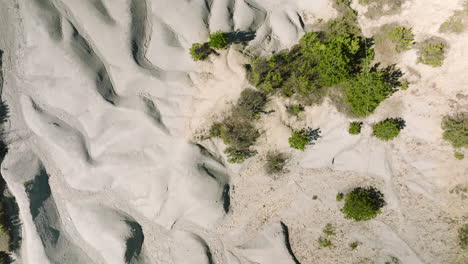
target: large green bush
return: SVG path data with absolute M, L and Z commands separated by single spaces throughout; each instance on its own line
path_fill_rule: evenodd
M 364 117 L 372 113 L 376 109 L 379 104 L 392 94 L 395 90 L 395 85 L 391 83 L 388 70 L 384 69 L 385 70 L 378 70 L 367 73 L 358 73 L 355 77 L 348 80 L 345 85 L 346 95 L 346 101 L 349 105 L 353 114 L 360 117 Z
M 361 187 L 357 187 L 347 194 L 345 198 L 345 202 L 344 206 L 341 210 L 347 219 L 352 219 L 356 221 L 362 221 L 369 220 L 377 216 L 381 212 L 381 208 L 386 204 L 384 200 L 384 195 L 380 191 L 373 187 L 369 187 L 365 188 Z
M 443 134 L 443 138 L 451 143 L 453 147 L 457 148 L 462 147 L 468 147 L 468 114 L 464 113 L 459 113 L 452 117 L 448 116 L 444 117 L 442 123 L 442 129 L 444 130 Z
M 384 120 L 377 123 L 373 126 L 373 131 L 372 135 L 384 141 L 388 141 L 393 139 L 399 135 L 401 128 L 402 130 L 405 126 L 405 121 L 400 118 L 388 118 Z

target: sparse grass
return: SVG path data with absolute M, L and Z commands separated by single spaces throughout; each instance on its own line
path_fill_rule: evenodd
M 217 32 L 210 34 L 208 44 L 211 47 L 215 49 L 222 49 L 226 48 L 228 44 L 227 35 L 226 33 L 221 31 L 217 31 Z
M 289 137 L 288 141 L 292 149 L 293 148 L 298 149 L 304 151 L 306 146 L 309 145 L 313 145 L 316 140 L 320 137 L 321 132 L 319 128 L 315 129 L 307 128 L 305 128 L 298 131 L 293 131 L 291 137 Z
M 380 140 L 387 141 L 391 140 L 398 136 L 400 132 L 405 126 L 405 122 L 403 119 L 399 118 L 388 118 L 384 120 L 377 123 L 373 126 L 373 131 L 372 135 L 380 139 Z
M 451 143 L 454 148 L 468 147 L 468 113 L 458 113 L 453 116 L 444 116 L 442 123 L 442 129 L 444 130 L 443 134 L 443 138 Z
M 422 63 L 434 67 L 438 67 L 442 66 L 445 56 L 446 45 L 444 41 L 433 38 L 425 41 L 420 44 L 419 51 L 418 63 Z
M 328 239 L 321 236 L 320 238 L 319 236 L 318 243 L 320 247 L 329 248 L 333 247 L 333 243 Z
M 462 10 L 458 10 L 454 12 L 452 16 L 449 17 L 447 21 L 446 21 L 440 26 L 439 31 L 443 33 L 454 33 L 459 34 L 463 32 L 468 21 L 468 2 L 465 2 L 464 8 Z
M 468 224 L 464 224 L 458 231 L 458 235 L 459 245 L 462 249 L 468 249 Z
M 266 161 L 265 168 L 268 174 L 277 174 L 283 172 L 285 166 L 288 158 L 286 154 L 276 151 L 271 151 L 267 153 L 266 157 Z
M 464 154 L 460 152 L 455 152 L 454 155 L 455 158 L 459 160 L 463 160 L 464 158 Z
M 197 43 L 193 43 L 191 48 L 189 52 L 192 57 L 194 61 L 202 61 L 208 58 L 211 53 L 212 55 L 213 51 L 209 46 L 208 44 L 204 43 L 205 44 Z
M 381 212 L 381 208 L 386 204 L 384 200 L 384 195 L 380 191 L 373 187 L 369 187 L 365 188 L 361 187 L 356 187 L 351 192 L 346 195 L 344 207 L 340 210 L 344 213 L 346 219 L 352 219 L 356 221 L 364 221 L 369 220 L 377 216 Z
M 340 202 L 341 201 L 343 200 L 344 196 L 344 194 L 340 192 L 340 194 L 339 192 L 336 196 L 336 201 Z
M 407 0 L 359 0 L 359 4 L 368 6 L 367 12 L 363 15 L 371 19 L 377 19 L 383 16 L 398 14 L 401 10 L 403 3 Z
M 323 230 L 323 233 L 327 236 L 331 236 L 335 235 L 335 232 L 333 227 L 332 224 L 328 223 L 327 223 Z
M 362 124 L 364 124 L 361 122 L 351 122 L 349 126 L 348 133 L 349 131 L 349 134 L 353 135 L 357 135 L 361 133 Z

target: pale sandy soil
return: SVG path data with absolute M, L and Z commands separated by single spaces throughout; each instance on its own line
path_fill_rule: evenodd
M 7 138 L 11 148 L 0 168 L 9 188 L 19 204 L 23 239 L 21 250 L 13 254 L 17 263 L 33 264 L 118 263 L 234 264 L 341 263 L 384 263 L 395 256 L 403 263 L 463 263 L 464 253 L 457 246 L 456 229 L 468 220 L 468 207 L 461 194 L 449 193 L 454 187 L 468 185 L 468 162 L 455 160 L 451 146 L 441 138 L 441 119 L 443 115 L 468 110 L 468 59 L 467 32 L 458 35 L 438 33 L 438 28 L 454 11 L 461 8 L 463 1 L 407 0 L 401 14 L 371 20 L 359 15 L 359 23 L 368 37 L 380 25 L 397 22 L 412 26 L 418 42 L 432 36 L 444 37 L 449 46 L 443 66 L 435 69 L 418 63 L 415 49 L 391 58 L 413 83 L 408 90 L 398 92 L 379 106 L 374 114 L 365 119 L 363 133 L 358 136 L 348 135 L 347 128 L 350 119 L 339 113 L 326 101 L 322 106 L 310 107 L 296 119 L 286 115 L 283 98 L 272 98 L 266 108 L 276 112 L 262 117 L 258 124 L 263 133 L 256 146 L 259 154 L 239 166 L 226 163 L 223 152 L 225 146 L 218 140 L 195 141 L 213 120 L 220 119 L 248 85 L 243 65 L 250 55 L 264 55 L 290 47 L 319 19 L 333 18 L 337 14 L 328 0 L 209 0 L 205 1 L 167 0 L 0 0 L 0 49 L 4 50 L 5 83 L 2 95 L 11 111 Z M 375 220 L 357 223 L 344 219 L 340 211 L 342 204 L 335 200 L 336 194 L 363 185 L 376 185 L 385 195 L 387 205 Z M 256 36 L 246 47 L 235 45 L 204 62 L 193 62 L 187 51 L 192 43 L 206 41 L 208 34 L 217 30 L 255 32 Z M 397 139 L 387 143 L 372 138 L 370 125 L 387 117 L 403 117 L 408 124 Z M 304 152 L 290 150 L 287 140 L 291 128 L 307 126 L 322 128 L 322 138 Z M 265 174 L 263 165 L 266 151 L 274 149 L 286 151 L 290 156 L 286 174 L 273 178 Z M 318 248 L 317 240 L 327 222 L 334 225 L 337 235 L 332 238 L 335 248 Z M 352 251 L 347 244 L 354 241 L 363 243 Z M 362 14 L 365 10 L 355 2 L 353 6 Z

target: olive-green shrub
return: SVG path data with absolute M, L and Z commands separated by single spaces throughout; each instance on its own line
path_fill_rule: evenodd
M 468 224 L 464 224 L 458 231 L 458 235 L 459 245 L 462 249 L 468 249 Z
M 403 119 L 399 118 L 388 118 L 384 120 L 377 123 L 373 125 L 373 131 L 372 135 L 380 139 L 380 140 L 387 141 L 391 140 L 398 136 L 400 132 L 405 126 L 405 122 Z
M 407 28 L 402 26 L 400 26 L 393 28 L 388 34 L 388 38 L 394 42 L 396 51 L 399 52 L 405 51 L 410 49 L 410 48 L 414 43 L 414 35 L 411 28 Z
M 362 124 L 364 124 L 361 122 L 351 122 L 349 126 L 348 133 L 349 131 L 349 134 L 353 135 L 357 135 L 361 133 Z
M 209 37 L 208 45 L 213 48 L 216 49 L 222 49 L 226 48 L 228 44 L 227 35 L 226 33 L 221 31 L 217 31 L 217 32 L 210 34 Z
M 433 39 L 431 40 L 427 40 L 421 44 L 419 48 L 419 52 L 418 63 L 422 63 L 433 67 L 438 67 L 442 66 L 445 55 L 446 45 L 444 41 L 438 40 Z
M 442 129 L 444 130 L 443 134 L 443 138 L 451 143 L 454 148 L 468 147 L 468 113 L 458 113 L 453 116 L 445 116 L 442 121 Z
M 384 195 L 380 191 L 373 187 L 369 187 L 365 188 L 361 187 L 356 187 L 351 192 L 346 195 L 344 207 L 340 210 L 343 212 L 345 218 L 350 219 L 357 221 L 362 221 L 369 220 L 377 216 L 381 212 L 381 208 L 386 204 L 384 199 Z
M 213 51 L 209 46 L 209 45 L 205 43 L 206 44 L 197 43 L 193 43 L 191 48 L 189 52 L 192 57 L 194 61 L 202 61 L 208 58 L 209 55 L 213 53 Z
M 265 168 L 268 174 L 275 174 L 283 172 L 285 166 L 288 158 L 286 154 L 281 152 L 275 151 L 271 151 L 267 153 L 266 157 L 266 161 Z
M 307 128 L 302 129 L 297 131 L 293 131 L 291 137 L 289 137 L 288 141 L 292 149 L 293 148 L 298 149 L 304 151 L 306 146 L 309 145 L 313 145 L 315 140 L 317 140 L 320 136 L 321 132 L 319 128 L 315 129 Z

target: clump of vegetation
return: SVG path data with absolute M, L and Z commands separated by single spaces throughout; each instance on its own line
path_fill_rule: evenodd
M 373 126 L 373 131 L 372 135 L 384 141 L 388 141 L 393 139 L 398 136 L 400 132 L 405 126 L 405 122 L 403 119 L 399 118 L 388 118 L 384 120 L 377 123 Z
M 303 106 L 299 104 L 294 104 L 296 105 L 288 105 L 286 108 L 287 112 L 290 114 L 294 115 L 298 115 L 299 113 L 304 111 L 304 107 Z
M 462 249 L 468 249 L 468 224 L 464 224 L 458 231 L 458 235 L 459 245 Z
M 220 122 L 217 122 L 212 125 L 209 132 L 209 137 L 218 137 L 222 139 L 224 143 L 228 146 L 225 151 L 228 157 L 228 161 L 232 163 L 240 163 L 256 154 L 256 151 L 251 149 L 260 135 L 260 133 L 253 123 L 252 121 L 259 118 L 259 114 L 262 112 L 267 100 L 266 96 L 261 92 L 251 89 L 245 89 L 241 94 L 237 104 L 232 109 L 230 115 Z
M 336 234 L 335 233 L 333 226 L 331 225 L 333 224 L 327 223 L 323 230 L 323 233 L 328 236 L 332 236 Z
M 409 87 L 409 82 L 405 81 L 401 83 L 400 89 L 403 90 L 407 90 Z
M 305 128 L 298 131 L 293 131 L 291 137 L 289 137 L 288 141 L 292 149 L 293 148 L 298 149 L 304 151 L 306 146 L 309 145 L 313 145 L 316 140 L 320 137 L 321 132 L 319 128 L 315 129 L 307 128 Z
M 420 44 L 419 51 L 418 63 L 422 63 L 433 67 L 438 67 L 442 66 L 445 56 L 446 44 L 442 40 L 430 39 Z
M 336 196 L 336 201 L 342 201 L 343 197 L 344 199 L 344 194 L 340 192 L 340 194 L 339 192 Z
M 194 61 L 202 61 L 208 58 L 211 53 L 212 55 L 213 51 L 209 46 L 208 44 L 204 43 L 205 44 L 197 43 L 193 43 L 191 48 L 189 52 L 192 57 Z
M 464 158 L 464 154 L 460 152 L 455 152 L 454 155 L 455 158 L 459 160 L 463 160 Z
M 374 58 L 374 51 L 372 47 L 372 41 L 363 37 L 361 31 L 357 26 L 357 13 L 349 7 L 349 1 L 340 0 L 335 2 L 335 6 L 342 15 L 338 18 L 330 21 L 322 25 L 323 31 L 306 33 L 300 40 L 298 45 L 289 50 L 280 51 L 268 58 L 256 58 L 248 68 L 248 79 L 253 85 L 267 93 L 279 93 L 287 97 L 292 97 L 297 101 L 305 105 L 320 104 L 330 88 L 339 90 L 338 94 L 345 94 L 345 96 L 333 95 L 332 101 L 337 104 L 337 108 L 342 109 L 339 104 L 350 104 L 351 114 L 359 116 L 364 116 L 369 114 L 376 108 L 379 103 L 392 94 L 399 83 L 394 80 L 400 78 L 393 74 L 389 74 L 393 68 L 381 69 L 375 67 L 371 69 L 370 65 Z M 365 106 L 366 110 L 362 110 Z
M 399 53 L 403 51 L 409 50 L 412 45 L 414 44 L 414 35 L 411 28 L 408 28 L 401 26 L 392 29 L 388 34 L 388 38 L 394 42 L 396 51 Z
M 364 117 L 372 113 L 376 109 L 378 105 L 388 97 L 395 92 L 396 88 L 395 87 L 401 85 L 395 78 L 400 74 L 391 67 L 383 70 L 377 70 L 367 73 L 358 73 L 355 77 L 348 80 L 345 85 L 346 91 L 346 100 L 355 116 Z
M 349 134 L 353 135 L 357 135 L 361 133 L 362 124 L 364 124 L 361 122 L 351 122 L 349 126 L 349 131 L 348 129 Z
M 372 19 L 376 19 L 383 16 L 390 15 L 398 14 L 401 10 L 402 6 L 405 1 L 406 0 L 390 0 L 392 1 L 384 0 L 359 0 L 359 4 L 360 4 L 368 6 L 367 11 L 364 15 L 369 18 Z
M 13 263 L 14 259 L 12 259 L 9 253 L 2 251 L 0 251 L 0 264 L 8 264 Z
M 446 21 L 440 26 L 439 31 L 445 33 L 455 33 L 457 34 L 462 33 L 468 20 L 468 2 L 465 2 L 465 5 L 463 9 L 455 11 L 453 15 L 449 17 L 447 21 Z
M 283 172 L 285 166 L 288 158 L 286 154 L 279 152 L 275 151 L 271 151 L 267 153 L 266 158 L 266 162 L 265 167 L 268 174 L 275 174 Z
M 454 148 L 468 147 L 468 114 L 464 113 L 459 113 L 452 117 L 448 116 L 444 116 L 442 123 L 442 129 L 444 130 L 443 134 L 443 138 L 451 143 Z
M 318 196 L 317 195 L 313 195 L 312 198 L 312 200 L 317 200 L 318 198 Z
M 218 31 L 209 35 L 209 39 L 208 44 L 209 46 L 215 49 L 222 49 L 226 48 L 228 44 L 227 35 L 225 32 Z
M 358 241 L 354 241 L 349 244 L 349 245 L 352 250 L 355 250 L 358 246 L 362 244 L 362 243 Z
M 381 212 L 381 208 L 386 204 L 384 199 L 384 195 L 380 191 L 373 187 L 369 187 L 365 188 L 361 187 L 356 187 L 351 192 L 346 195 L 344 207 L 340 210 L 344 213 L 345 218 L 350 219 L 357 221 L 365 221 L 374 218 Z
M 328 239 L 323 237 L 319 237 L 318 242 L 319 246 L 322 247 L 329 248 L 333 247 L 333 243 Z

